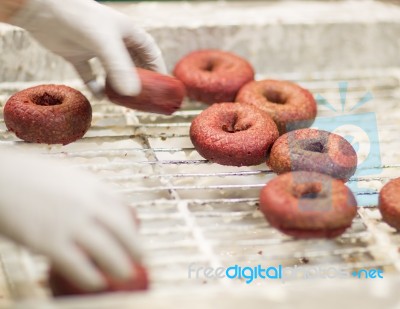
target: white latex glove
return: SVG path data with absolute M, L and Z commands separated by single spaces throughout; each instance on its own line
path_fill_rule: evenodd
M 64 162 L 56 161 L 50 158 L 23 155 L 0 148 L 0 233 L 40 254 L 46 255 L 61 274 L 81 288 L 87 290 L 103 288 L 106 284 L 98 269 L 91 261 L 95 261 L 103 271 L 116 278 L 127 279 L 132 276 L 132 261 L 140 261 L 141 251 L 138 242 L 134 212 L 120 198 L 111 192 L 109 187 L 97 180 L 93 175 L 79 170 Z
M 8 22 L 28 30 L 36 40 L 40 42 L 43 46 L 71 62 L 83 80 L 96 95 L 103 92 L 103 86 L 99 87 L 88 60 L 98 56 L 114 88 L 122 95 L 137 95 L 141 89 L 140 81 L 134 69 L 134 65 L 166 74 L 166 67 L 160 50 L 151 36 L 141 28 L 137 27 L 127 16 L 115 10 L 91 0 L 27 0 L 27 4 L 14 15 Z

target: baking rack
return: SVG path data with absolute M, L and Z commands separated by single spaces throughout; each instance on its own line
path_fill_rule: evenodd
M 237 167 L 223 166 L 206 161 L 195 151 L 189 137 L 190 122 L 207 106 L 196 102 L 185 101 L 182 109 L 171 116 L 166 116 L 133 111 L 92 97 L 78 80 L 63 82 L 80 90 L 91 100 L 93 108 L 93 125 L 83 139 L 68 145 L 41 145 L 24 143 L 6 130 L 2 116 L 0 122 L 0 143 L 24 150 L 28 149 L 49 156 L 69 161 L 94 173 L 127 197 L 131 207 L 135 208 L 141 221 L 141 236 L 147 250 L 146 263 L 150 272 L 153 292 L 168 293 L 179 296 L 179 291 L 204 291 L 212 287 L 214 291 L 229 286 L 245 286 L 244 280 L 188 279 L 188 264 L 217 267 L 238 264 L 253 266 L 260 264 L 292 266 L 337 266 L 351 270 L 369 267 L 384 269 L 385 274 L 398 274 L 400 267 L 400 258 L 397 250 L 400 240 L 399 234 L 382 222 L 375 204 L 360 208 L 351 228 L 334 240 L 296 240 L 282 234 L 269 226 L 258 209 L 258 195 L 261 188 L 276 175 L 265 164 L 249 167 Z M 382 171 L 358 178 L 361 189 L 354 193 L 359 197 L 365 194 L 376 195 L 387 181 L 400 175 L 399 157 L 396 153 L 400 145 L 396 132 L 399 128 L 400 111 L 398 107 L 400 78 L 399 71 L 394 69 L 335 73 L 291 74 L 272 76 L 260 76 L 256 78 L 274 78 L 294 80 L 309 90 L 315 95 L 320 94 L 334 106 L 340 107 L 339 82 L 348 81 L 347 102 L 352 106 L 369 90 L 374 98 L 357 112 L 374 112 L 378 123 Z M 46 281 L 47 260 L 3 239 L 0 243 L 0 304 L 14 304 L 27 299 L 39 299 L 46 302 L 50 299 Z M 0 84 L 0 102 L 2 107 L 10 95 L 34 84 L 18 82 Z M 332 112 L 324 106 L 319 106 L 318 116 L 331 116 Z M 257 281 L 251 284 L 254 288 L 267 285 L 274 286 L 271 282 Z M 366 142 L 362 136 L 356 137 L 361 145 Z M 152 296 L 140 296 L 146 298 L 151 305 Z

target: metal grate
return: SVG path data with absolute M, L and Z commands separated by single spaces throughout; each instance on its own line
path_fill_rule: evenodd
M 380 216 L 375 206 L 360 208 L 351 228 L 342 236 L 333 240 L 294 240 L 270 228 L 257 208 L 259 189 L 275 176 L 266 165 L 237 168 L 213 164 L 200 157 L 191 144 L 188 133 L 191 121 L 206 106 L 193 102 L 185 102 L 183 109 L 170 116 L 165 116 L 136 112 L 92 98 L 78 82 L 73 81 L 68 84 L 81 90 L 90 98 L 93 105 L 93 119 L 91 129 L 83 139 L 66 146 L 56 146 L 28 144 L 20 141 L 5 129 L 4 121 L 0 120 L 0 142 L 21 149 L 28 149 L 74 162 L 78 165 L 95 173 L 129 198 L 132 207 L 136 208 L 142 223 L 141 233 L 148 252 L 147 263 L 152 277 L 153 289 L 163 291 L 176 291 L 180 287 L 199 289 L 204 285 L 216 286 L 245 284 L 239 281 L 194 279 L 188 279 L 188 265 L 193 262 L 201 266 L 227 266 L 235 264 L 251 265 L 264 264 L 289 266 L 298 265 L 336 265 L 352 269 L 363 267 L 382 267 L 387 273 L 400 271 L 400 260 L 397 248 L 400 242 L 400 236 L 380 221 Z M 375 112 L 378 124 L 383 168 L 381 173 L 359 179 L 361 189 L 355 193 L 359 196 L 377 193 L 385 182 L 399 175 L 400 159 L 396 152 L 400 145 L 395 132 L 399 129 L 400 109 L 398 108 L 400 76 L 397 70 L 374 71 L 370 72 L 315 73 L 305 76 L 298 74 L 273 76 L 277 78 L 295 80 L 315 94 L 321 94 L 335 106 L 340 106 L 338 81 L 348 81 L 347 100 L 353 104 L 368 90 L 375 96 L 372 101 L 360 108 L 361 112 Z M 29 297 L 46 298 L 46 260 L 42 257 L 33 256 L 15 245 L 2 241 L 0 245 L 0 259 L 2 267 L 0 274 L 0 299 L 5 303 Z M 0 86 L 0 100 L 2 107 L 11 94 L 32 85 L 27 83 L 11 83 Z M 318 116 L 330 116 L 332 112 L 321 106 Z M 365 142 L 360 136 L 360 145 Z

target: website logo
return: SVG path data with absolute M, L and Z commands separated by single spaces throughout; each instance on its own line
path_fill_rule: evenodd
M 316 95 L 317 105 L 326 107 L 324 111 L 325 116 L 317 117 L 313 123 L 312 128 L 331 132 L 342 136 L 352 145 L 357 154 L 358 160 L 357 168 L 355 173 L 347 183 L 349 187 L 355 195 L 359 206 L 365 206 L 376 205 L 378 202 L 378 192 L 370 188 L 363 186 L 362 177 L 381 174 L 382 170 L 378 129 L 375 113 L 371 112 L 360 112 L 360 109 L 371 103 L 373 96 L 369 91 L 365 93 L 354 103 L 348 101 L 348 82 L 339 82 L 338 86 L 339 90 L 340 108 L 330 102 L 323 96 L 319 94 Z
M 299 280 L 326 279 L 343 279 L 347 278 L 366 279 L 383 279 L 383 270 L 374 268 L 370 269 L 364 268 L 352 271 L 344 267 L 326 266 L 305 266 L 283 267 L 282 265 L 272 266 L 267 266 L 259 265 L 251 267 L 249 266 L 242 266 L 237 264 L 227 267 L 218 267 L 216 268 L 198 265 L 198 264 L 193 263 L 188 266 L 188 279 L 233 279 L 243 280 L 246 284 L 250 284 L 257 280 L 267 280 L 280 281 L 283 283 L 288 281 Z

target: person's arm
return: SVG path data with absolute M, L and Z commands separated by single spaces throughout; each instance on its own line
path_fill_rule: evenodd
M 48 256 L 56 271 L 84 290 L 96 290 L 105 287 L 106 283 L 101 273 L 106 273 L 115 278 L 127 279 L 132 276 L 132 262 L 139 262 L 141 258 L 141 251 L 136 228 L 137 224 L 135 214 L 111 188 L 97 180 L 94 176 L 64 162 L 27 153 L 23 154 L 0 147 L 0 234 L 26 246 L 35 252 Z
M 140 81 L 134 67 L 136 66 L 166 74 L 166 67 L 160 50 L 151 35 L 135 24 L 131 18 L 111 8 L 91 0 L 26 0 L 26 4 L 8 19 L 8 23 L 24 28 L 29 31 L 34 38 L 46 48 L 68 60 L 74 67 L 84 81 L 94 93 L 102 93 L 103 89 L 95 84 L 96 78 L 88 61 L 95 57 L 99 58 L 114 89 L 122 95 L 137 95 L 141 89 Z
M 11 17 L 12 16 L 17 13 L 17 11 L 21 9 L 25 4 L 26 0 L 1 0 L 0 3 L 0 22 L 8 22 Z

